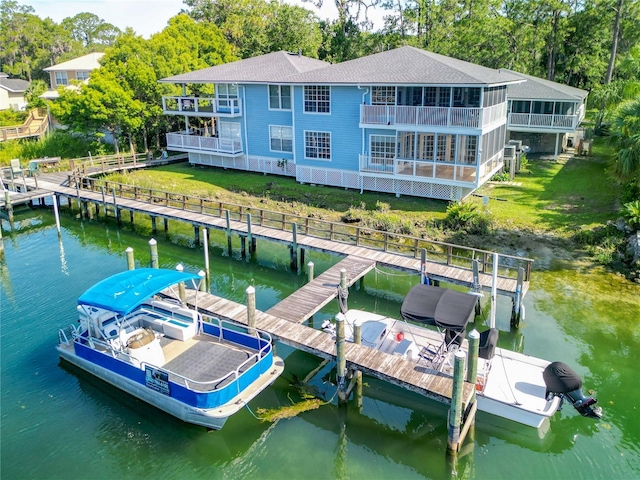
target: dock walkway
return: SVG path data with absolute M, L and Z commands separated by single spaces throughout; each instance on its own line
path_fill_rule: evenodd
M 297 323 L 304 322 L 335 298 L 336 298 L 340 281 L 340 270 L 345 269 L 347 273 L 347 285 L 351 286 L 375 267 L 375 261 L 353 256 L 349 256 L 308 283 L 267 311 L 267 314 Z
M 450 404 L 453 384 L 452 378 L 397 355 L 392 355 L 364 346 L 348 342 L 344 345 L 347 369 L 356 370 L 417 393 L 441 403 Z M 256 311 L 256 328 L 270 333 L 273 339 L 292 347 L 331 361 L 336 360 L 336 349 L 335 340 L 332 335 L 286 319 L 275 316 L 267 312 Z M 204 292 L 197 292 L 197 308 L 203 315 L 226 319 L 247 325 L 247 306 Z M 465 382 L 463 388 L 463 410 L 470 404 L 475 385 Z M 187 301 L 191 306 L 195 305 L 195 291 L 187 290 Z
M 57 182 L 61 175 L 41 176 L 38 182 L 40 188 L 44 188 L 61 195 L 108 206 L 119 209 L 176 221 L 186 222 L 198 227 L 226 231 L 228 226 L 232 232 L 246 237 L 250 231 L 246 222 L 231 219 L 228 225 L 225 218 L 213 215 L 166 205 L 123 197 L 116 197 L 114 206 L 114 197 L 110 194 L 103 195 L 99 192 L 83 189 L 78 190 Z M 326 253 L 363 258 L 376 263 L 377 265 L 419 274 L 421 267 L 420 259 L 410 256 L 298 233 L 295 240 L 299 247 Z M 427 260 L 425 268 L 430 279 L 456 284 L 470 288 L 473 284 L 473 273 L 469 269 Z M 266 240 L 291 245 L 294 240 L 292 231 L 252 224 L 250 233 L 253 238 Z M 499 275 L 497 279 L 497 294 L 513 297 L 517 290 L 517 279 Z M 479 281 L 483 290 L 490 291 L 492 284 L 492 275 L 480 272 Z M 526 295 L 530 282 L 525 281 L 522 285 L 521 296 Z

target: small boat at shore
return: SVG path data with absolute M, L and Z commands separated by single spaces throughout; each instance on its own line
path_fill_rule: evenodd
M 434 286 L 420 284 L 413 287 L 404 299 L 401 309 L 402 321 L 365 311 L 348 309 L 337 314 L 337 318 L 344 320 L 346 341 L 353 341 L 354 327 L 360 324 L 362 345 L 416 362 L 417 366 L 429 368 L 447 375 L 453 375 L 454 355 L 458 349 L 468 350 L 468 341 L 464 338 L 468 322 L 474 318 L 477 296 Z M 601 418 L 601 409 L 593 406 L 597 400 L 583 396 L 581 389 L 582 381 L 568 366 L 559 362 L 552 362 L 497 347 L 499 331 L 491 328 L 481 334 L 479 344 L 478 375 L 476 381 L 478 410 L 533 427 L 538 428 L 561 407 L 563 400 L 568 400 L 583 416 Z M 335 325 L 327 320 L 323 326 L 325 331 L 334 333 Z
M 215 318 L 205 318 L 197 311 L 180 302 L 174 287 L 190 283 L 197 288 L 198 275 L 171 270 L 145 268 L 122 272 L 99 282 L 81 295 L 78 300 L 79 321 L 60 331 L 57 349 L 62 359 L 146 402 L 184 421 L 216 430 L 222 428 L 226 420 L 275 381 L 285 368 L 282 359 L 274 355 L 272 339 L 267 333 L 235 323 Z

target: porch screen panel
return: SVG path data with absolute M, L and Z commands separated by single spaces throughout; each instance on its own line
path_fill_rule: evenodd
M 434 157 L 435 145 L 435 134 L 427 133 L 419 133 L 417 140 L 417 146 L 416 159 L 423 161 L 433 161 Z
M 415 136 L 414 132 L 398 132 L 398 157 L 404 159 L 408 159 L 413 160 L 415 155 Z
M 370 149 L 371 163 L 375 164 L 392 165 L 395 157 L 396 149 L 396 140 L 394 136 L 372 135 L 370 141 Z

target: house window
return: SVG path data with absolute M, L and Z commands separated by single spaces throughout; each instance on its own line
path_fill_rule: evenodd
M 234 122 L 220 122 L 218 126 L 219 126 L 219 130 L 220 138 L 227 139 L 240 139 L 240 135 L 241 131 L 240 127 L 240 123 Z
M 331 136 L 330 132 L 305 131 L 305 158 L 314 159 L 331 160 Z
M 274 110 L 291 110 L 291 87 L 284 85 L 269 85 L 269 109 Z
M 304 86 L 304 112 L 309 113 L 330 113 L 330 86 Z
M 396 140 L 394 136 L 372 135 L 370 139 L 370 155 L 372 164 L 392 165 L 396 150 Z
M 372 87 L 371 100 L 371 105 L 395 105 L 396 87 L 391 87 L 376 86 Z
M 216 97 L 218 100 L 218 106 L 222 109 L 229 108 L 235 105 L 234 100 L 238 98 L 238 86 L 235 84 L 216 84 Z
M 531 102 L 527 100 L 513 100 L 511 103 L 511 112 L 514 113 L 530 113 Z
M 60 72 L 55 72 L 55 78 L 56 86 L 58 86 L 63 85 L 64 86 L 68 85 L 68 80 L 67 73 L 66 71 L 62 71 Z
M 293 152 L 292 138 L 293 136 L 292 127 L 284 126 L 269 126 L 270 140 L 270 147 L 271 151 L 284 152 Z
M 480 88 L 462 87 L 454 87 L 453 90 L 453 107 L 480 107 Z
M 89 79 L 89 71 L 77 71 L 76 74 L 76 79 L 80 81 L 85 81 Z

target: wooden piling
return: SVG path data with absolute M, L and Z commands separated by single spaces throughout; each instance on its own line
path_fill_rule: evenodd
M 128 270 L 132 270 L 135 269 L 134 252 L 133 248 L 129 247 L 125 250 L 127 258 L 127 264 Z
M 495 328 L 496 324 L 497 297 L 497 279 L 499 258 L 497 253 L 493 253 L 492 272 L 491 300 L 490 324 L 490 328 Z
M 196 246 L 199 246 L 200 244 L 200 228 L 198 225 L 194 225 L 194 242 Z
M 247 322 L 248 330 L 249 334 L 254 335 L 256 334 L 255 326 L 256 324 L 256 308 L 255 289 L 252 285 L 246 288 L 247 314 Z
M 309 261 L 307 265 L 307 278 L 308 282 L 311 282 L 314 278 L 314 263 L 310 261 Z
M 164 220 L 164 232 L 167 233 L 168 233 L 169 229 L 168 218 L 165 217 L 163 220 Z
M 251 214 L 247 213 L 246 215 L 247 223 L 247 240 L 248 244 L 249 256 L 251 258 L 253 258 L 255 252 L 254 250 L 255 246 L 254 239 L 252 235 L 251 227 L 252 223 L 251 218 Z
M 358 409 L 361 409 L 363 405 L 363 379 L 362 372 L 358 370 L 354 371 L 355 383 L 355 396 L 356 402 Z M 361 331 L 362 329 L 361 324 L 354 324 L 354 341 L 357 345 L 361 345 L 361 337 L 362 339 Z
M 232 241 L 231 234 L 230 219 L 230 215 L 229 210 L 225 210 L 226 227 L 227 245 L 228 251 L 228 255 L 231 256 L 232 252 Z
M 510 323 L 512 328 L 519 328 L 522 320 L 524 320 L 523 315 L 524 309 L 522 305 L 522 288 L 524 280 L 524 268 L 520 267 L 518 270 L 516 289 L 513 297 L 512 304 L 512 308 L 511 321 Z
M 479 344 L 480 336 L 477 330 L 473 329 L 468 336 L 468 356 L 469 354 L 467 369 L 467 374 L 466 378 L 467 382 L 477 384 L 478 359 L 479 351 Z M 471 401 L 474 402 L 476 394 L 475 388 Z
M 200 291 L 205 292 L 207 291 L 206 280 L 206 275 L 204 271 L 200 270 L 198 273 L 199 278 L 200 276 L 199 289 Z
M 205 228 L 203 228 L 203 245 L 205 264 L 205 276 L 208 289 L 210 286 L 210 281 L 211 283 L 210 274 L 209 251 L 208 244 L 208 230 Z
M 240 238 L 241 244 L 241 257 L 244 258 L 246 257 L 246 238 L 245 236 L 241 236 Z
M 480 301 L 482 293 L 482 287 L 479 280 L 479 261 L 475 258 L 472 263 L 473 279 L 473 287 L 472 285 L 473 290 L 478 296 L 478 300 L 475 305 L 475 315 L 477 316 L 481 314 L 481 303 Z
M 182 302 L 184 302 L 186 298 L 186 294 L 185 283 L 183 282 L 179 282 L 178 287 L 178 295 Z M 183 268 L 182 264 L 177 264 L 176 267 L 175 267 L 177 271 L 182 273 L 184 270 L 184 266 Z
M 460 349 L 455 352 L 453 383 L 451 403 L 448 418 L 448 430 L 447 451 L 458 452 L 461 442 L 462 403 L 463 388 L 464 380 L 464 369 L 466 353 Z
M 56 226 L 58 235 L 59 237 L 61 234 L 61 230 L 59 212 L 58 207 L 57 198 L 55 194 L 53 194 L 52 197 L 52 201 Z
M 291 270 L 296 271 L 298 267 L 297 256 L 297 224 L 292 222 L 292 243 L 290 247 L 290 266 Z
M 421 276 L 420 281 L 421 284 L 427 284 L 427 276 L 426 265 L 427 253 L 425 248 L 424 247 L 421 251 L 420 275 Z
M 100 187 L 101 191 L 102 198 L 102 202 L 103 212 L 106 219 L 108 215 L 107 207 L 105 191 L 104 185 Z
M 152 239 L 149 240 L 150 256 L 150 267 L 153 268 L 159 268 L 158 249 L 156 240 L 152 238 Z
M 301 267 L 304 265 L 305 265 L 305 249 L 302 247 L 300 247 L 300 259 L 299 259 Z
M 112 194 L 114 213 L 116 220 L 117 226 L 121 226 L 122 223 L 121 218 L 121 212 L 117 204 L 116 190 L 114 187 L 112 190 Z
M 150 215 L 152 230 L 152 234 L 157 234 L 156 219 L 156 217 L 152 215 Z
M 14 215 L 13 213 L 13 209 L 11 201 L 10 192 L 6 189 L 4 193 L 5 199 L 5 207 L 7 211 L 10 223 L 13 222 Z
M 337 377 L 338 399 L 339 403 L 346 403 L 347 400 L 345 378 L 346 368 L 345 345 L 345 336 L 344 315 L 336 315 L 336 373 Z

